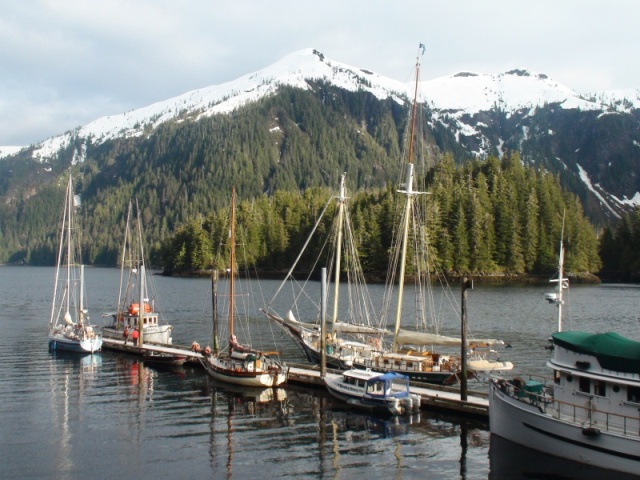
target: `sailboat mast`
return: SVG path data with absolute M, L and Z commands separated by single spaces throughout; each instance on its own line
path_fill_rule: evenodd
M 84 297 L 83 299 L 84 293 L 84 266 L 82 263 L 80 266 L 80 276 L 79 309 L 78 323 L 81 325 L 84 325 Z
M 561 332 L 562 330 L 562 318 L 563 320 L 562 307 L 564 302 L 563 297 L 563 291 L 565 287 L 565 283 L 569 280 L 564 278 L 564 250 L 563 246 L 564 226 L 565 219 L 563 213 L 563 221 L 561 234 L 560 241 L 558 275 L 557 297 L 558 315 L 558 331 Z
M 345 194 L 345 174 L 342 173 L 338 201 L 338 232 L 336 246 L 335 274 L 334 287 L 334 300 L 332 324 L 332 332 L 334 331 L 336 321 L 337 323 L 339 296 L 340 278 L 343 228 L 344 211 L 346 199 Z
M 54 289 L 50 322 L 50 328 L 53 327 L 55 321 L 57 308 L 56 301 L 58 294 L 59 283 L 64 252 L 65 252 L 65 232 L 67 221 L 67 203 L 66 201 L 63 208 L 62 223 L 60 233 L 60 244 L 59 244 L 55 276 Z M 67 188 L 67 196 L 69 195 L 69 191 L 71 187 L 71 176 L 70 176 Z
M 218 335 L 218 304 L 217 297 L 218 275 L 218 271 L 214 264 L 212 267 L 211 283 L 212 297 L 212 342 L 214 354 L 219 352 Z
M 146 275 L 144 262 L 140 262 L 140 297 L 139 301 L 138 322 L 139 338 L 138 342 L 138 346 L 142 347 L 143 343 L 144 310 L 144 303 L 145 297 L 143 292 L 146 287 L 145 282 L 145 277 Z
M 67 279 L 66 283 L 67 287 L 66 302 L 66 312 L 70 313 L 70 301 L 71 271 L 72 247 L 71 243 L 72 225 L 72 204 L 73 194 L 72 179 L 70 174 L 69 181 L 69 185 L 67 195 L 67 230 L 66 235 L 67 245 L 66 243 L 67 251 L 67 263 L 66 267 Z
M 235 188 L 232 188 L 231 207 L 230 245 L 230 269 L 229 292 L 230 297 L 229 302 L 229 335 L 231 340 L 233 341 L 234 331 L 234 291 L 235 257 Z
M 398 292 L 398 296 L 392 349 L 395 353 L 398 347 L 397 338 L 400 329 L 404 288 L 404 282 L 406 266 L 406 260 L 408 241 L 409 225 L 414 194 L 413 189 L 413 150 L 417 105 L 417 98 L 420 64 L 419 55 L 416 62 L 416 77 L 412 113 L 408 162 L 407 169 L 407 174 L 405 184 L 405 191 L 399 190 L 399 193 L 404 193 L 406 197 L 403 226 L 402 225 L 401 253 Z
M 139 344 L 140 348 L 143 344 L 143 336 L 144 318 L 146 294 L 146 272 L 144 260 L 144 249 L 142 235 L 142 229 L 139 206 L 136 198 L 136 214 L 137 228 L 136 232 L 140 255 L 139 262 L 140 267 L 139 278 L 140 289 L 139 314 L 138 331 L 139 329 Z
M 130 199 L 128 206 L 126 219 L 124 240 L 123 242 L 121 258 L 120 281 L 120 286 L 118 296 L 116 314 L 116 329 L 120 329 L 121 323 L 124 324 L 124 316 L 120 314 L 125 311 L 126 307 L 123 303 L 125 301 L 123 298 L 123 291 L 125 268 L 128 266 L 130 270 L 137 267 L 131 262 L 130 251 L 131 247 L 130 236 L 130 225 L 132 209 L 132 199 Z M 127 261 L 127 253 L 129 250 L 129 261 Z M 132 275 L 130 272 L 129 283 Z M 127 290 L 130 288 L 127 285 Z

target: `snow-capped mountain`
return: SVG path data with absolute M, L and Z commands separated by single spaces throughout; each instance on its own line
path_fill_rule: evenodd
M 384 77 L 368 70 L 354 67 L 328 59 L 315 49 L 305 49 L 291 54 L 263 69 L 222 84 L 199 89 L 122 114 L 106 116 L 58 136 L 50 138 L 36 145 L 32 155 L 44 161 L 76 138 L 89 139 L 95 144 L 117 137 L 142 135 L 145 128 L 154 127 L 175 118 L 193 118 L 228 113 L 244 105 L 274 93 L 281 84 L 308 90 L 307 80 L 324 80 L 337 87 L 352 91 L 365 90 L 382 99 L 390 97 L 401 103 L 412 97 L 415 86 L 413 82 L 405 83 Z M 628 111 L 640 107 L 640 90 L 602 92 L 587 98 L 541 74 L 519 69 L 500 74 L 479 74 L 467 72 L 420 82 L 419 89 L 419 101 L 427 104 L 432 108 L 436 121 L 443 113 L 458 120 L 460 130 L 470 134 L 469 126 L 462 118 L 497 108 L 509 114 L 524 108 L 533 108 L 554 102 L 567 109 L 604 110 Z M 0 151 L 4 155 L 15 153 L 16 147 Z M 478 150 L 478 156 L 488 153 Z
M 612 91 L 582 95 L 542 74 L 522 68 L 499 74 L 480 74 L 467 72 L 419 82 L 418 100 L 429 108 L 431 128 L 447 131 L 467 155 L 483 158 L 489 155 L 501 155 L 506 149 L 520 151 L 524 161 L 539 164 L 573 178 L 595 198 L 607 215 L 617 215 L 625 206 L 640 204 L 640 130 L 636 116 L 640 115 L 640 90 Z M 129 112 L 100 118 L 76 129 L 43 141 L 28 150 L 28 155 L 45 165 L 61 151 L 73 146 L 75 163 L 83 161 L 88 145 L 96 146 L 113 139 L 141 137 L 167 121 L 187 122 L 218 114 L 226 114 L 267 96 L 276 94 L 281 85 L 310 90 L 312 81 L 322 81 L 350 92 L 368 92 L 380 100 L 391 99 L 401 104 L 413 97 L 415 85 L 413 81 L 405 83 L 384 77 L 373 72 L 328 59 L 316 49 L 305 49 L 291 54 L 263 69 L 229 82 L 200 89 Z M 622 158 L 626 170 L 623 183 L 614 167 Z M 16 154 L 16 147 L 0 148 L 0 157 Z M 584 202 L 588 193 L 579 193 Z

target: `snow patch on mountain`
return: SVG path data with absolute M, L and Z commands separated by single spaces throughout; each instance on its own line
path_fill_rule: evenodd
M 578 169 L 579 175 L 580 178 L 590 191 L 596 196 L 603 206 L 613 214 L 616 218 L 620 218 L 620 215 L 616 211 L 606 200 L 597 188 L 595 188 L 590 179 L 587 172 L 578 164 L 576 164 Z
M 242 106 L 276 92 L 282 84 L 304 89 L 311 89 L 309 81 L 326 81 L 337 87 L 353 91 L 367 91 L 381 99 L 392 98 L 400 104 L 413 97 L 415 85 L 411 82 L 401 82 L 384 77 L 366 69 L 358 68 L 328 59 L 319 51 L 309 48 L 292 53 L 266 68 L 225 83 L 195 90 L 173 98 L 121 114 L 106 116 L 58 136 L 50 138 L 36 145 L 32 156 L 45 162 L 63 148 L 68 147 L 74 139 L 98 144 L 113 138 L 139 136 L 168 120 L 196 119 L 217 114 L 227 114 Z M 585 97 L 541 74 L 524 69 L 517 69 L 499 74 L 482 74 L 467 72 L 419 82 L 419 100 L 430 105 L 435 120 L 457 129 L 456 135 L 474 136 L 480 135 L 475 126 L 466 124 L 463 116 L 498 108 L 509 114 L 525 108 L 531 109 L 551 103 L 559 104 L 561 108 L 574 109 L 628 110 L 640 106 L 640 90 L 612 91 Z M 82 161 L 82 152 L 77 152 L 77 160 Z M 10 150 L 0 149 L 0 155 Z
M 19 146 L 0 146 L 0 159 L 17 153 L 25 147 Z

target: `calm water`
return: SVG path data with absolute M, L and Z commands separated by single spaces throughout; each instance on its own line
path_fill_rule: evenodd
M 134 357 L 106 352 L 92 356 L 55 355 L 48 353 L 46 335 L 54 273 L 51 268 L 1 267 L 0 272 L 0 420 L 0 478 L 84 478 L 261 478 L 451 478 L 474 479 L 499 478 L 537 478 L 535 465 L 546 460 L 532 460 L 519 472 L 500 470 L 513 455 L 512 447 L 492 443 L 486 422 L 427 412 L 408 418 L 386 421 L 346 411 L 323 391 L 296 387 L 258 392 L 236 390 L 217 384 L 199 369 L 164 370 L 148 367 Z M 516 363 L 516 373 L 532 370 L 544 374 L 548 351 L 544 349 L 548 335 L 556 328 L 556 310 L 542 300 L 547 287 L 477 287 L 468 294 L 468 317 L 473 336 L 501 338 L 511 345 L 502 356 Z M 639 340 L 640 288 L 633 286 L 572 286 L 564 325 L 589 331 L 615 330 Z M 209 280 L 154 277 L 161 307 L 174 327 L 174 344 L 209 343 L 211 307 Z M 109 269 L 88 269 L 86 274 L 89 291 L 87 301 L 92 323 L 102 325 L 101 313 L 111 311 L 116 300 L 120 272 Z M 279 351 L 290 362 L 302 361 L 301 354 L 286 336 L 278 330 L 272 331 Z M 270 299 L 279 282 L 263 281 L 258 296 Z M 568 478 L 582 478 L 580 469 L 562 466 L 556 474 Z M 270 326 L 260 319 L 252 328 L 270 330 Z M 443 331 L 457 333 L 455 325 Z M 377 298 L 382 287 L 373 286 Z

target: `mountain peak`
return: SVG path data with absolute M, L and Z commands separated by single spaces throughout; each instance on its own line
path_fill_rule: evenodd
M 88 124 L 42 142 L 34 149 L 33 156 L 44 162 L 76 138 L 99 144 L 112 138 L 140 136 L 146 129 L 153 128 L 167 121 L 182 118 L 196 119 L 217 114 L 227 114 L 242 106 L 274 93 L 283 85 L 304 89 L 310 89 L 309 82 L 321 80 L 349 91 L 367 91 L 381 99 L 390 97 L 400 103 L 413 96 L 413 82 L 405 83 L 384 77 L 369 70 L 355 67 L 328 59 L 323 53 L 314 48 L 306 48 L 287 55 L 269 66 L 231 81 L 198 89 L 145 107 L 120 114 L 102 117 Z M 576 108 L 585 110 L 604 109 L 611 106 L 614 102 L 603 105 L 595 96 L 587 100 L 569 88 L 551 80 L 547 75 L 532 72 L 524 67 L 497 74 L 482 74 L 464 71 L 450 76 L 420 82 L 420 101 L 428 103 L 436 116 L 441 112 L 462 115 L 491 110 L 497 106 L 509 112 L 558 102 L 563 108 Z M 640 103 L 637 94 L 631 103 Z M 616 102 L 628 107 L 629 102 Z

